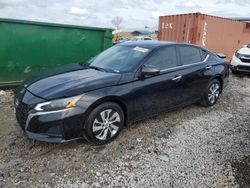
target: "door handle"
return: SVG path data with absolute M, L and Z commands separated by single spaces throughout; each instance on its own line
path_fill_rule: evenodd
M 209 70 L 213 67 L 211 65 L 207 65 L 205 69 L 208 70 Z
M 174 81 L 179 80 L 183 77 L 181 75 L 177 75 L 179 76 L 175 76 L 174 78 L 171 79 Z

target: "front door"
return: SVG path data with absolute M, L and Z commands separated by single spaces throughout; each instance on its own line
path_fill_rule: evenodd
M 153 65 L 157 67 L 161 70 L 158 75 L 149 77 L 145 77 L 134 82 L 133 85 L 134 106 L 133 117 L 136 119 L 140 119 L 174 107 L 178 106 L 182 100 L 182 91 L 183 87 L 181 79 L 181 71 L 179 66 L 179 62 L 177 56 L 176 49 L 175 45 L 167 47 L 162 47 L 152 54 L 152 56 L 147 59 L 144 64 L 148 64 Z

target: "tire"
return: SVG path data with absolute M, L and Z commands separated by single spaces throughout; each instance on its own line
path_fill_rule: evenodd
M 222 85 L 219 80 L 215 79 L 211 81 L 210 81 L 202 98 L 201 103 L 202 106 L 206 106 L 207 107 L 215 105 L 217 101 L 222 90 Z
M 87 120 L 85 124 L 84 137 L 90 142 L 95 144 L 96 145 L 101 145 L 106 144 L 112 141 L 117 137 L 124 126 L 124 113 L 120 106 L 117 104 L 113 102 L 106 102 L 96 107 L 89 115 Z
M 237 75 L 239 74 L 239 72 L 235 70 L 231 70 L 232 74 Z

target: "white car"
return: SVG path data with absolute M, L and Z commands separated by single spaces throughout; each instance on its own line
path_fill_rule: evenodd
M 132 41 L 136 41 L 145 40 L 154 40 L 150 37 L 144 36 L 138 36 L 134 38 L 133 37 Z
M 236 74 L 240 72 L 249 73 L 250 73 L 250 44 L 244 46 L 235 53 L 232 58 L 231 65 L 231 69 L 233 74 Z

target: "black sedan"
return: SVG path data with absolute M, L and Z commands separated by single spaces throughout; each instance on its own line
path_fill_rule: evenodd
M 108 49 L 89 61 L 78 65 L 65 70 L 58 69 L 57 72 L 26 83 L 22 88 L 17 89 L 15 99 L 15 107 L 17 120 L 27 136 L 31 139 L 50 142 L 63 142 L 81 138 L 85 138 L 89 141 L 95 144 L 104 144 L 109 142 L 116 138 L 122 129 L 134 122 L 157 114 L 164 111 L 168 111 L 180 108 L 195 103 L 199 103 L 205 106 L 211 106 L 215 104 L 224 87 L 227 85 L 229 73 L 229 67 L 225 60 L 203 48 L 198 47 L 194 45 L 169 42 L 149 41 L 142 41 L 140 42 L 125 42 L 112 47 Z

